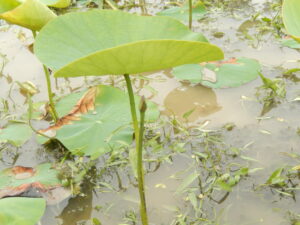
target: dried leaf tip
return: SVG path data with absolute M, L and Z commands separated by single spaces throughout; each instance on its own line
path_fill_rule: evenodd
M 147 106 L 146 101 L 144 96 L 142 96 L 140 102 L 140 104 L 139 109 L 141 113 L 143 113 L 147 110 Z
M 72 122 L 73 121 L 80 120 L 80 115 L 88 113 L 88 111 L 96 109 L 95 108 L 95 100 L 98 94 L 98 87 L 91 87 L 81 98 L 72 109 L 68 114 L 59 119 L 55 125 L 49 127 L 49 128 L 42 130 L 39 131 L 42 132 L 46 132 L 50 130 L 56 130 L 60 128 L 65 125 L 71 124 Z

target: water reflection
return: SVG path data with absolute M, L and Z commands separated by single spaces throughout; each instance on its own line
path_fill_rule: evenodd
M 163 112 L 168 115 L 172 115 L 176 116 L 180 120 L 192 122 L 196 120 L 200 117 L 205 117 L 216 112 L 221 111 L 222 107 L 218 105 L 217 100 L 216 94 L 212 89 L 205 87 L 201 85 L 192 86 L 186 85 L 177 88 L 170 92 L 166 97 L 164 101 L 165 111 Z
M 58 218 L 62 221 L 61 225 L 69 225 L 78 224 L 78 222 L 80 222 L 85 221 L 90 219 L 92 214 L 92 210 L 93 188 L 90 182 L 86 181 L 88 182 L 83 182 L 83 188 L 82 186 L 83 193 L 71 199 L 70 199 L 68 204 L 57 218 Z

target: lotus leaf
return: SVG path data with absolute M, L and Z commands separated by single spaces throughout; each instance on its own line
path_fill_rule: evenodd
M 283 20 L 285 27 L 288 33 L 289 34 L 293 36 L 293 38 L 299 42 L 300 42 L 300 1 L 298 0 L 284 0 L 282 8 Z
M 237 87 L 249 82 L 255 79 L 259 76 L 260 67 L 259 63 L 255 60 L 246 58 L 233 58 L 226 61 L 211 62 L 199 64 L 190 64 L 177 67 L 173 69 L 172 74 L 177 78 L 181 80 L 187 80 L 193 83 L 201 83 L 202 85 L 214 88 L 220 88 Z
M 284 46 L 295 49 L 300 49 L 300 43 L 293 39 L 283 39 L 281 42 L 283 46 Z
M 27 124 L 17 123 L 12 123 L 10 124 L 4 128 L 0 128 L 0 144 L 1 142 L 3 143 L 7 142 L 18 147 L 19 146 L 23 145 L 32 135 L 32 131 L 28 125 Z
M 184 22 L 187 22 L 189 19 L 189 6 L 188 2 L 181 7 L 173 7 L 162 11 L 158 13 L 157 14 L 157 15 L 162 16 L 169 16 Z M 205 16 L 206 12 L 205 6 L 201 3 L 199 2 L 193 7 L 192 12 L 192 16 L 193 20 L 199 20 L 203 18 Z
M 58 174 L 57 170 L 51 168 L 51 163 L 39 164 L 36 168 L 18 166 L 11 168 L 5 169 L 0 172 L 0 198 L 7 196 L 13 196 L 18 195 L 32 188 L 37 188 L 42 191 L 45 191 L 61 186 L 61 181 L 57 178 Z
M 39 1 L 49 6 L 57 8 L 64 8 L 68 7 L 71 3 L 71 0 L 41 0 Z
M 43 214 L 45 210 L 46 204 L 44 199 L 40 198 L 29 198 L 16 197 L 12 198 L 8 198 L 2 199 L 0 201 L 0 224 L 3 225 L 35 225 L 39 221 Z
M 56 15 L 44 4 L 38 0 L 27 0 L 22 3 L 22 2 L 15 0 L 0 0 L 0 18 L 1 18 L 13 24 L 16 24 L 36 31 L 41 29 L 48 22 L 56 17 Z
M 37 56 L 45 65 L 54 70 L 56 77 L 69 77 L 93 75 L 119 74 L 133 74 L 168 68 L 184 64 L 221 59 L 224 53 L 217 47 L 207 42 L 203 35 L 189 31 L 187 27 L 176 20 L 168 17 L 150 17 L 134 15 L 120 11 L 102 10 L 92 10 L 87 12 L 80 12 L 70 13 L 59 17 L 53 20 L 43 28 L 37 37 L 34 47 L 34 50 Z
M 47 129 L 48 130 L 56 130 L 56 138 L 72 152 L 75 154 L 80 154 L 89 155 L 95 157 L 110 151 L 120 146 L 125 143 L 129 144 L 132 140 L 132 133 L 130 109 L 128 108 L 129 100 L 125 92 L 113 87 L 100 85 L 89 90 L 88 92 L 74 93 L 60 100 L 56 106 L 59 114 L 61 118 L 57 124 Z M 149 102 L 148 105 L 147 116 L 148 120 L 155 120 L 158 116 L 159 113 L 155 104 Z M 135 100 L 139 101 L 138 96 Z

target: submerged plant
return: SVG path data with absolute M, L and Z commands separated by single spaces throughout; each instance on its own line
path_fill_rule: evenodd
M 263 103 L 263 108 L 261 112 L 261 116 L 266 114 L 267 113 L 273 108 L 280 104 L 282 100 L 286 97 L 286 85 L 283 79 L 275 78 L 277 79 L 270 79 L 264 76 L 263 74 L 259 73 L 259 75 L 263 83 L 264 84 L 257 88 L 256 96 L 261 103 Z
M 223 52 L 217 47 L 209 43 L 205 42 L 206 40 L 202 35 L 192 32 L 185 26 L 176 20 L 165 17 L 144 17 L 130 14 L 118 11 L 102 10 L 95 10 L 87 12 L 70 13 L 53 20 L 43 28 L 37 37 L 34 49 L 37 56 L 46 65 L 53 70 L 56 77 L 70 77 L 96 75 L 123 75 L 126 82 L 129 97 L 132 120 L 134 129 L 137 160 L 138 167 L 137 172 L 139 186 L 140 202 L 140 214 L 143 225 L 148 224 L 144 186 L 144 174 L 142 164 L 143 133 L 144 127 L 143 120 L 146 108 L 146 104 L 144 100 L 141 101 L 140 113 L 140 124 L 139 124 L 132 87 L 129 74 L 134 74 L 164 69 L 189 63 L 197 63 L 206 61 L 218 60 L 223 58 Z

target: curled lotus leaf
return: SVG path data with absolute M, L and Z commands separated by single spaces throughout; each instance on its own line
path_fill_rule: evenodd
M 159 17 L 139 16 L 120 11 L 102 10 L 92 10 L 87 12 L 80 12 L 70 13 L 60 16 L 53 20 L 44 27 L 38 35 L 34 47 L 34 51 L 38 58 L 46 65 L 55 72 L 55 77 L 69 77 L 95 75 L 104 75 L 111 74 L 115 75 L 130 74 L 134 74 L 169 68 L 184 64 L 223 59 L 223 53 L 218 47 L 207 42 L 202 34 L 192 32 L 184 25 L 175 19 L 168 17 Z
M 38 0 L 27 0 L 23 1 L 13 0 L 0 0 L 0 18 L 5 20 L 10 23 L 19 25 L 35 31 L 39 30 L 48 22 L 56 17 L 56 14 L 49 9 L 42 1 Z
M 293 38 L 299 42 L 300 42 L 300 1 L 298 0 L 284 0 L 283 4 L 282 9 L 283 22 L 288 34 L 292 35 Z
M 0 198 L 8 196 L 14 196 L 19 195 L 33 188 L 37 188 L 41 191 L 45 192 L 54 188 L 61 186 L 61 182 L 57 177 L 59 172 L 52 168 L 50 163 L 39 164 L 36 168 L 29 167 L 17 166 L 0 171 Z
M 41 218 L 44 212 L 46 207 L 46 203 L 44 199 L 40 198 L 32 198 L 18 197 L 14 197 L 12 198 L 8 198 L 0 199 L 0 224 L 3 225 L 34 225 L 38 223 L 38 222 Z

